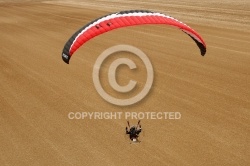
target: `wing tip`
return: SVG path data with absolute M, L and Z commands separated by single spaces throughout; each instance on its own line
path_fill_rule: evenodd
M 205 56 L 206 52 L 206 47 L 202 47 L 204 48 L 200 48 L 201 52 L 201 55 L 204 56 Z
M 65 63 L 69 64 L 70 56 L 64 53 L 62 53 L 62 58 Z
M 206 50 L 205 50 L 200 53 L 202 54 L 200 55 L 205 56 L 206 52 Z

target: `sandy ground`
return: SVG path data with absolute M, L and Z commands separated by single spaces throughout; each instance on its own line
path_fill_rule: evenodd
M 105 1 L 40 1 L 4 1 L 0 2 L 0 40 L 1 44 L 0 77 L 0 165 L 122 165 L 126 166 L 131 165 L 234 165 L 245 166 L 250 165 L 250 138 L 250 53 L 250 5 L 249 1 L 214 0 L 206 2 L 194 0 L 168 1 L 163 3 L 159 0 L 151 1 L 146 3 L 141 1 L 127 1 L 122 3 L 117 0 Z M 103 100 L 96 91 L 92 79 L 92 70 L 96 59 L 105 49 L 116 44 L 127 44 L 135 46 L 144 51 L 153 64 L 155 77 L 153 87 L 147 97 L 137 104 L 127 107 L 121 107 L 110 104 Z M 165 26 L 155 26 L 149 25 L 119 29 L 95 38 L 88 42 L 75 53 L 69 65 L 65 64 L 61 59 L 61 52 L 65 43 L 72 34 L 82 26 L 93 19 L 112 12 L 134 8 L 149 9 L 166 13 L 188 24 L 200 33 L 206 41 L 208 49 L 205 57 L 200 56 L 198 48 L 189 37 L 177 29 Z M 68 116 L 69 112 L 85 112 L 87 111 L 102 111 L 117 112 L 136 111 L 134 112 L 157 111 L 181 112 L 182 117 L 178 120 L 152 120 L 142 119 L 142 126 L 144 131 L 141 135 L 142 143 L 131 146 L 123 131 L 126 125 L 125 119 L 101 120 L 70 120 Z M 130 77 L 134 77 L 141 85 L 145 79 L 145 69 L 139 64 L 140 72 L 132 73 L 125 68 L 119 72 L 124 74 L 119 77 L 121 84 L 126 83 Z M 105 86 L 109 92 L 112 92 L 105 81 Z M 130 123 L 136 123 L 135 119 Z

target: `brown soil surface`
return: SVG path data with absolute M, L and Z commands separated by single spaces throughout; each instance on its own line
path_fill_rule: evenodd
M 110 165 L 158 165 L 234 165 L 245 166 L 250 165 L 250 140 L 250 42 L 250 0 L 245 0 L 234 1 L 230 0 L 212 0 L 208 2 L 193 0 L 168 1 L 164 3 L 160 0 L 148 2 L 130 0 L 123 2 L 117 0 L 79 1 L 75 0 L 59 1 L 14 1 L 0 0 L 0 42 L 1 46 L 0 71 L 0 165 L 88 165 L 93 166 Z M 153 87 L 147 97 L 137 104 L 127 107 L 114 106 L 103 100 L 96 91 L 92 79 L 92 70 L 96 59 L 106 48 L 118 44 L 127 44 L 135 46 L 144 51 L 153 64 L 155 77 Z M 61 59 L 61 52 L 65 43 L 72 34 L 82 26 L 96 18 L 113 12 L 135 8 L 140 9 L 148 9 L 168 14 L 186 23 L 199 32 L 207 43 L 207 54 L 203 57 L 199 55 L 199 51 L 194 42 L 178 29 L 165 26 L 151 25 L 123 28 L 99 36 L 91 40 L 79 49 L 74 55 L 69 65 L 65 64 Z M 126 123 L 125 119 L 101 120 L 82 119 L 78 120 L 70 120 L 68 116 L 69 112 L 87 112 L 89 111 L 128 112 L 128 111 L 141 112 L 151 111 L 180 112 L 182 116 L 180 120 L 156 120 L 142 119 L 142 125 L 144 132 L 140 135 L 142 142 L 131 146 L 124 133 Z M 121 85 L 133 77 L 142 85 L 145 80 L 145 72 L 143 66 L 139 63 L 139 73 L 132 73 L 125 68 L 119 72 L 124 74 L 119 77 Z M 107 90 L 112 93 L 111 87 L 106 86 Z M 136 123 L 135 119 L 130 123 Z

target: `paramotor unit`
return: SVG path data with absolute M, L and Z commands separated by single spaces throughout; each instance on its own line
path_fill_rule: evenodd
M 130 10 L 126 11 L 122 11 L 104 16 L 94 20 L 85 25 L 72 35 L 65 45 L 62 52 L 62 58 L 65 63 L 69 64 L 70 58 L 78 48 L 91 39 L 99 35 L 113 30 L 119 28 L 138 25 L 147 24 L 160 24 L 172 26 L 179 28 L 193 39 L 199 48 L 202 56 L 204 56 L 206 52 L 206 44 L 202 38 L 197 32 L 187 25 L 170 16 L 161 13 L 144 10 Z
M 135 127 L 135 125 L 130 127 L 130 124 L 128 120 L 127 123 L 128 126 L 125 128 L 126 134 L 128 134 L 131 141 L 131 143 L 140 143 L 140 140 L 138 139 L 140 132 L 141 134 L 142 129 L 140 123 L 140 119 Z

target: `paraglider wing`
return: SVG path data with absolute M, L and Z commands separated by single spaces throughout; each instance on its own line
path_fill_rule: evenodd
M 116 13 L 110 14 L 103 17 L 97 19 L 91 22 L 84 26 L 73 35 L 66 43 L 63 49 L 62 58 L 64 62 L 69 63 L 69 61 L 74 52 L 87 41 L 101 34 L 118 28 L 137 25 L 148 24 L 162 24 L 174 26 L 180 29 L 191 37 L 196 43 L 200 50 L 202 56 L 204 56 L 206 52 L 206 45 L 204 41 L 198 33 L 191 28 L 185 24 L 172 17 L 165 15 L 161 13 L 153 12 L 145 10 L 132 10 L 128 11 L 123 11 Z

